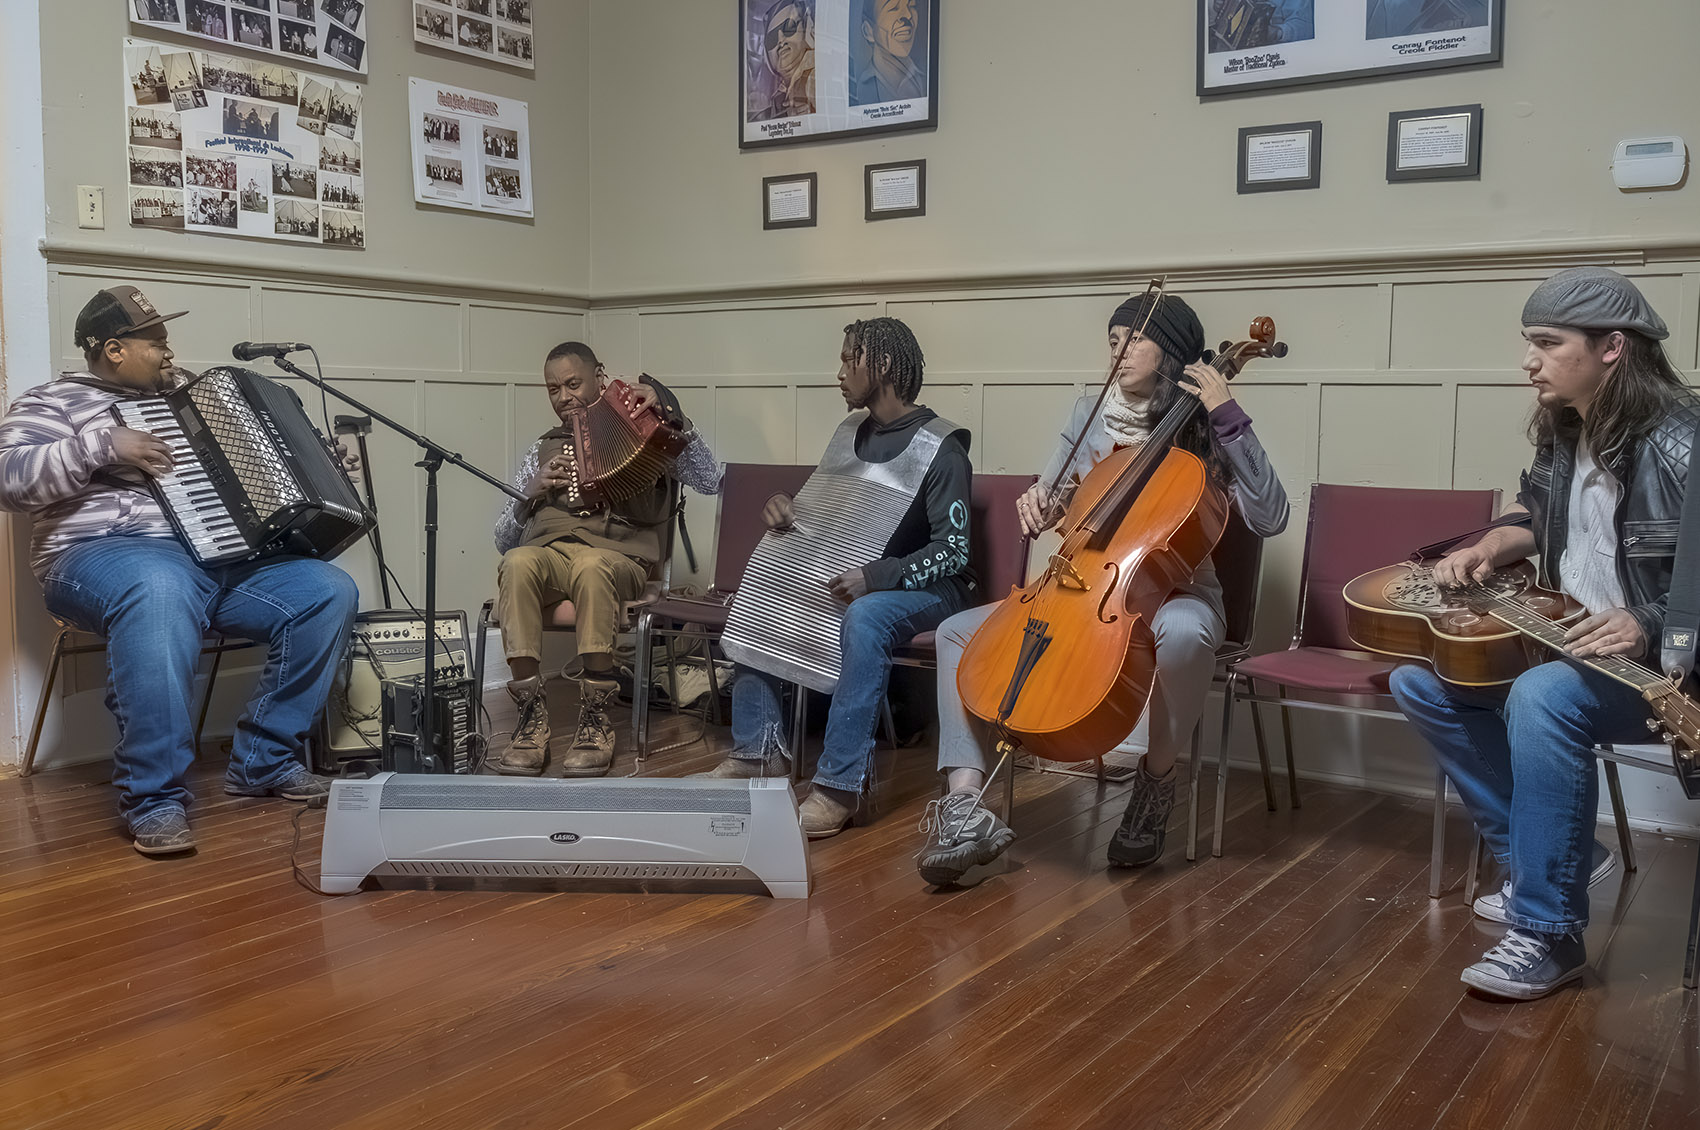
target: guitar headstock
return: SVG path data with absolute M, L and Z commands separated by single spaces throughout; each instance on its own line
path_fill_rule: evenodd
M 1645 692 L 1656 718 L 1648 720 L 1648 728 L 1656 733 L 1672 748 L 1680 763 L 1686 761 L 1690 774 L 1700 774 L 1700 704 L 1679 689 L 1674 680 L 1660 690 Z
M 1215 353 L 1206 350 L 1204 360 L 1221 372 L 1226 379 L 1232 380 L 1248 361 L 1259 358 L 1285 357 L 1289 351 L 1287 344 L 1276 339 L 1277 330 L 1274 320 L 1268 316 L 1259 316 L 1252 320 L 1247 339 L 1237 342 L 1223 341 Z

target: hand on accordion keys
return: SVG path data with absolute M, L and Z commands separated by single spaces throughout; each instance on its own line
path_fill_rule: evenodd
M 164 440 L 150 433 L 118 425 L 110 431 L 114 463 L 136 467 L 151 478 L 159 478 L 170 471 L 175 462 L 171 446 Z

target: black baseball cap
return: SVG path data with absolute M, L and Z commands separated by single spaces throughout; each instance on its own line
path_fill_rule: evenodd
M 163 314 L 135 286 L 119 286 L 99 291 L 81 310 L 75 324 L 75 344 L 80 349 L 96 349 L 111 339 L 127 336 L 185 315 L 187 311 Z

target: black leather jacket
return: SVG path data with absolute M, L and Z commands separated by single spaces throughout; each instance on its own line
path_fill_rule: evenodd
M 1617 570 L 1631 614 L 1638 620 L 1649 649 L 1640 659 L 1656 659 L 1662 634 L 1692 445 L 1700 419 L 1700 400 L 1689 397 L 1679 401 L 1652 431 L 1606 467 L 1624 487 L 1614 521 L 1618 541 Z M 1539 576 L 1542 586 L 1558 589 L 1559 563 L 1567 542 L 1570 489 L 1575 466 L 1575 434 L 1562 434 L 1541 444 L 1531 468 L 1522 475 L 1519 502 L 1529 510 L 1539 551 Z

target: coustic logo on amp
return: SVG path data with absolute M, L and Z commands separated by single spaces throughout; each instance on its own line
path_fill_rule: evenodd
M 552 834 L 549 838 L 554 842 L 562 844 L 571 844 L 579 842 L 581 838 L 578 834 L 570 832 L 557 832 Z

